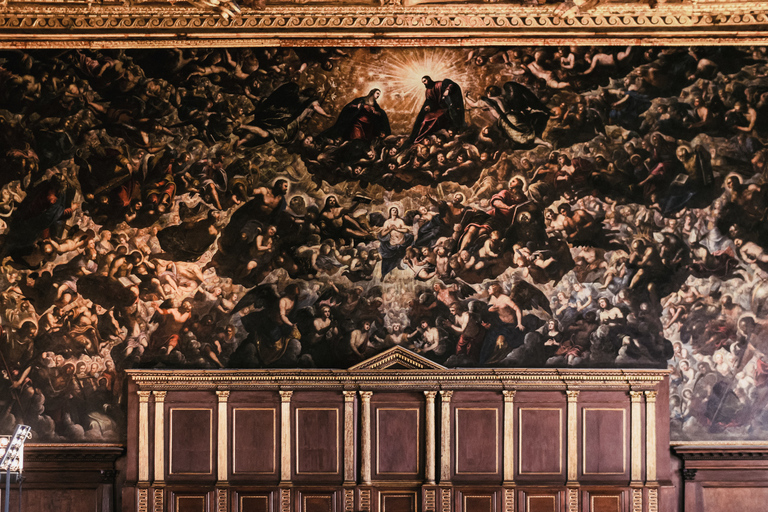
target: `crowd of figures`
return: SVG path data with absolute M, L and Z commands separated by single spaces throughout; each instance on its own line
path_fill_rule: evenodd
M 767 186 L 768 58 L 760 48 L 565 48 L 440 50 L 454 76 L 417 76 L 416 108 L 410 106 L 408 92 L 386 84 L 404 58 L 418 63 L 429 51 L 307 49 L 115 51 L 3 53 L 0 68 L 0 346 L 4 429 L 23 420 L 40 440 L 105 441 L 121 438 L 125 368 L 346 368 L 391 347 L 402 346 L 448 367 L 651 367 L 671 369 L 673 435 L 677 438 L 728 435 L 750 438 L 767 429 L 768 365 L 764 358 L 768 292 Z

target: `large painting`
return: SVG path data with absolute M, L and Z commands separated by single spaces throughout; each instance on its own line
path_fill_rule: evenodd
M 753 439 L 768 434 L 768 364 L 764 358 L 768 309 L 768 241 L 765 138 L 768 134 L 768 59 L 763 48 L 570 47 L 369 49 L 339 48 L 3 52 L 0 56 L 0 223 L 3 432 L 19 421 L 31 425 L 38 441 L 116 441 L 123 437 L 123 371 L 127 368 L 347 368 L 394 346 L 404 347 L 447 367 L 671 368 L 671 429 L 676 440 Z

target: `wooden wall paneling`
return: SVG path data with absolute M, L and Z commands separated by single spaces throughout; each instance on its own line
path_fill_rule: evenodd
M 520 491 L 518 512 L 561 512 L 563 505 L 563 492 L 559 490 L 547 489 L 524 489 Z
M 315 490 L 301 490 L 297 491 L 297 496 L 298 512 L 339 512 L 339 498 L 337 490 L 323 489 Z
M 231 478 L 237 479 L 239 477 L 258 480 L 267 479 L 278 479 L 278 457 L 280 452 L 279 419 L 280 412 L 278 406 L 266 404 L 266 407 L 252 407 L 236 405 L 231 406 L 231 420 L 230 424 L 231 434 Z
M 405 491 L 387 490 L 378 492 L 378 512 L 417 512 L 419 500 L 417 491 Z
M 757 486 L 753 483 L 744 483 L 722 482 L 709 482 L 702 485 L 700 490 L 701 498 L 700 508 L 701 512 L 744 511 L 752 511 L 765 510 L 768 502 L 768 488 L 763 485 Z
M 234 494 L 234 507 L 232 508 L 233 512 L 274 512 L 273 499 L 273 493 L 269 492 L 262 493 L 252 492 L 239 492 Z
M 501 393 L 456 392 L 452 399 L 453 423 L 453 465 L 452 482 L 460 482 L 481 481 L 486 484 L 501 483 L 504 435 L 503 422 L 503 401 Z
M 203 494 L 187 492 L 172 492 L 172 512 L 210 512 L 209 494 Z
M 390 480 L 419 482 L 424 479 L 425 451 L 425 396 L 403 392 L 401 393 L 374 393 L 372 400 L 372 420 L 373 480 Z
M 188 383 L 175 379 L 172 386 L 148 385 L 145 416 L 147 425 L 142 457 L 168 471 L 165 481 L 145 470 L 143 482 L 132 482 L 131 510 L 174 512 L 176 505 L 213 512 L 304 512 L 397 512 L 401 510 L 432 512 L 541 512 L 635 511 L 657 512 L 665 482 L 647 482 L 645 466 L 640 479 L 628 487 L 634 471 L 632 441 L 640 437 L 642 458 L 649 449 L 658 455 L 658 443 L 669 443 L 664 430 L 656 430 L 656 443 L 645 435 L 651 424 L 657 424 L 662 394 L 647 393 L 648 385 L 631 383 L 605 390 L 582 379 L 563 386 L 549 381 L 516 383 L 495 373 L 477 375 L 477 386 L 465 377 L 459 387 L 436 392 L 433 374 L 408 379 L 408 387 L 393 386 L 388 374 L 380 382 L 368 372 L 353 380 L 361 400 L 349 386 L 339 387 L 336 382 L 357 376 L 340 372 L 332 374 L 334 385 L 311 374 L 308 379 L 271 374 L 270 382 L 231 386 L 216 373 L 216 383 L 206 383 L 207 374 Z M 432 396 L 436 478 L 439 446 L 439 480 L 426 482 L 427 403 Z M 708 486 L 709 500 L 716 505 L 725 493 L 719 484 Z M 167 451 L 156 452 L 152 443 L 155 436 L 164 438 Z M 130 449 L 139 462 L 137 426 Z M 703 503 L 703 482 L 694 482 L 699 504 Z M 369 480 L 365 480 L 365 445 L 369 445 Z M 635 436 L 631 425 L 636 416 L 643 429 Z M 758 478 L 746 482 L 746 489 L 760 486 Z M 642 403 L 631 402 L 630 391 L 634 391 Z M 153 422 L 164 428 L 160 437 Z M 141 404 L 136 393 L 134 409 Z M 664 472 L 657 463 L 657 476 Z M 244 382 L 239 371 L 236 382 Z
M 109 512 L 115 509 L 114 496 L 117 462 L 124 451 L 120 445 L 89 446 L 85 445 L 55 445 L 28 443 L 24 451 L 24 476 L 20 505 L 18 485 L 12 483 L 10 495 L 10 511 L 22 510 L 26 512 L 48 511 L 63 512 Z M 5 502 L 5 484 L 0 486 L 0 504 Z M 122 504 L 126 508 L 134 505 L 134 500 L 128 500 Z M 131 495 L 135 495 L 135 489 L 131 489 Z
M 683 500 L 683 508 L 684 512 L 740 511 L 763 510 L 768 499 L 768 447 L 756 444 L 733 445 L 726 447 L 688 444 L 674 447 L 675 454 L 682 458 L 683 465 L 682 474 L 684 479 Z
M 669 445 L 670 434 L 669 405 L 669 396 L 670 390 L 669 377 L 665 376 L 662 382 L 655 386 L 657 392 L 656 401 L 656 445 L 657 449 L 656 456 L 656 462 L 657 480 L 662 487 L 671 485 L 672 472 L 672 468 Z
M 456 489 L 454 509 L 457 512 L 498 512 L 500 509 L 500 492 L 497 490 L 473 488 L 462 489 Z
M 292 416 L 291 455 L 293 463 L 292 468 L 293 479 L 306 483 L 321 483 L 336 482 L 341 483 L 343 479 L 343 469 L 342 464 L 343 452 L 344 403 L 342 394 L 334 391 L 326 392 L 294 392 L 291 402 Z
M 579 402 L 580 433 L 579 438 L 579 480 L 603 482 L 612 481 L 626 483 L 630 480 L 631 418 L 629 398 L 626 393 L 616 392 L 582 392 Z
M 563 481 L 565 477 L 566 433 L 566 411 L 564 394 L 539 392 L 521 392 L 516 393 L 515 404 L 518 421 L 517 444 L 518 460 L 516 480 L 529 481 L 535 480 L 543 482 L 552 481 Z
M 162 479 L 156 474 L 153 481 L 160 483 L 166 481 L 170 484 L 178 485 L 184 482 L 198 482 L 214 483 L 217 478 L 217 457 L 218 399 L 215 391 L 188 391 L 168 391 L 164 398 L 164 413 L 162 417 L 164 424 L 164 456 L 165 474 Z M 150 415 L 151 420 L 156 415 Z
M 624 508 L 622 501 L 622 495 L 610 494 L 593 494 L 589 496 L 589 512 L 623 512 Z
M 173 406 L 169 408 L 168 423 L 168 476 L 213 475 L 214 463 L 214 412 L 212 408 L 198 407 L 177 407 Z

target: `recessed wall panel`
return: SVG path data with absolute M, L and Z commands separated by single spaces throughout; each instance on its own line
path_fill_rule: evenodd
M 238 512 L 271 512 L 270 499 L 270 495 L 240 495 L 238 502 L 239 503 Z
M 233 474 L 275 474 L 277 466 L 277 411 L 273 408 L 234 408 L 232 416 L 233 425 L 232 454 Z
M 170 408 L 170 434 L 169 441 L 170 475 L 178 475 L 211 474 L 213 469 L 213 450 L 212 425 L 213 415 L 212 410 L 201 408 Z
M 519 412 L 519 474 L 538 475 L 560 475 L 563 470 L 563 452 L 564 448 L 563 431 L 563 410 L 559 408 L 536 408 L 520 407 Z
M 495 408 L 470 408 L 456 407 L 455 412 L 455 474 L 497 474 L 499 470 L 499 411 Z
M 419 408 L 394 408 L 378 407 L 376 411 L 376 426 L 377 474 L 415 475 L 419 473 L 421 425 Z
M 382 492 L 379 494 L 380 498 L 380 512 L 416 512 L 416 499 L 417 497 L 415 492 Z
M 339 425 L 339 410 L 335 408 L 307 408 L 296 408 L 296 474 L 319 474 L 330 475 L 339 473 L 340 469 Z
M 627 469 L 627 414 L 625 409 L 609 408 L 585 408 L 583 410 L 583 452 L 582 456 L 583 464 L 583 475 L 620 475 L 625 473 Z
M 180 496 L 176 495 L 174 502 L 174 508 L 175 512 L 206 512 L 206 495 L 184 496 Z

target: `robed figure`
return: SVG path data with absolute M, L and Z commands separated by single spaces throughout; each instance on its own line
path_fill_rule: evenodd
M 418 143 L 438 131 L 445 129 L 461 130 L 465 124 L 465 116 L 463 95 L 460 86 L 448 78 L 436 82 L 428 76 L 424 76 L 421 81 L 425 86 L 425 101 L 414 125 L 409 141 L 413 143 Z
M 386 113 L 379 105 L 377 101 L 381 95 L 381 90 L 373 89 L 365 96 L 356 98 L 345 106 L 340 113 L 336 123 L 326 131 L 322 132 L 320 136 L 329 139 L 341 139 L 345 141 L 362 141 L 371 142 L 378 138 L 389 136 L 391 132 L 389 121 Z

